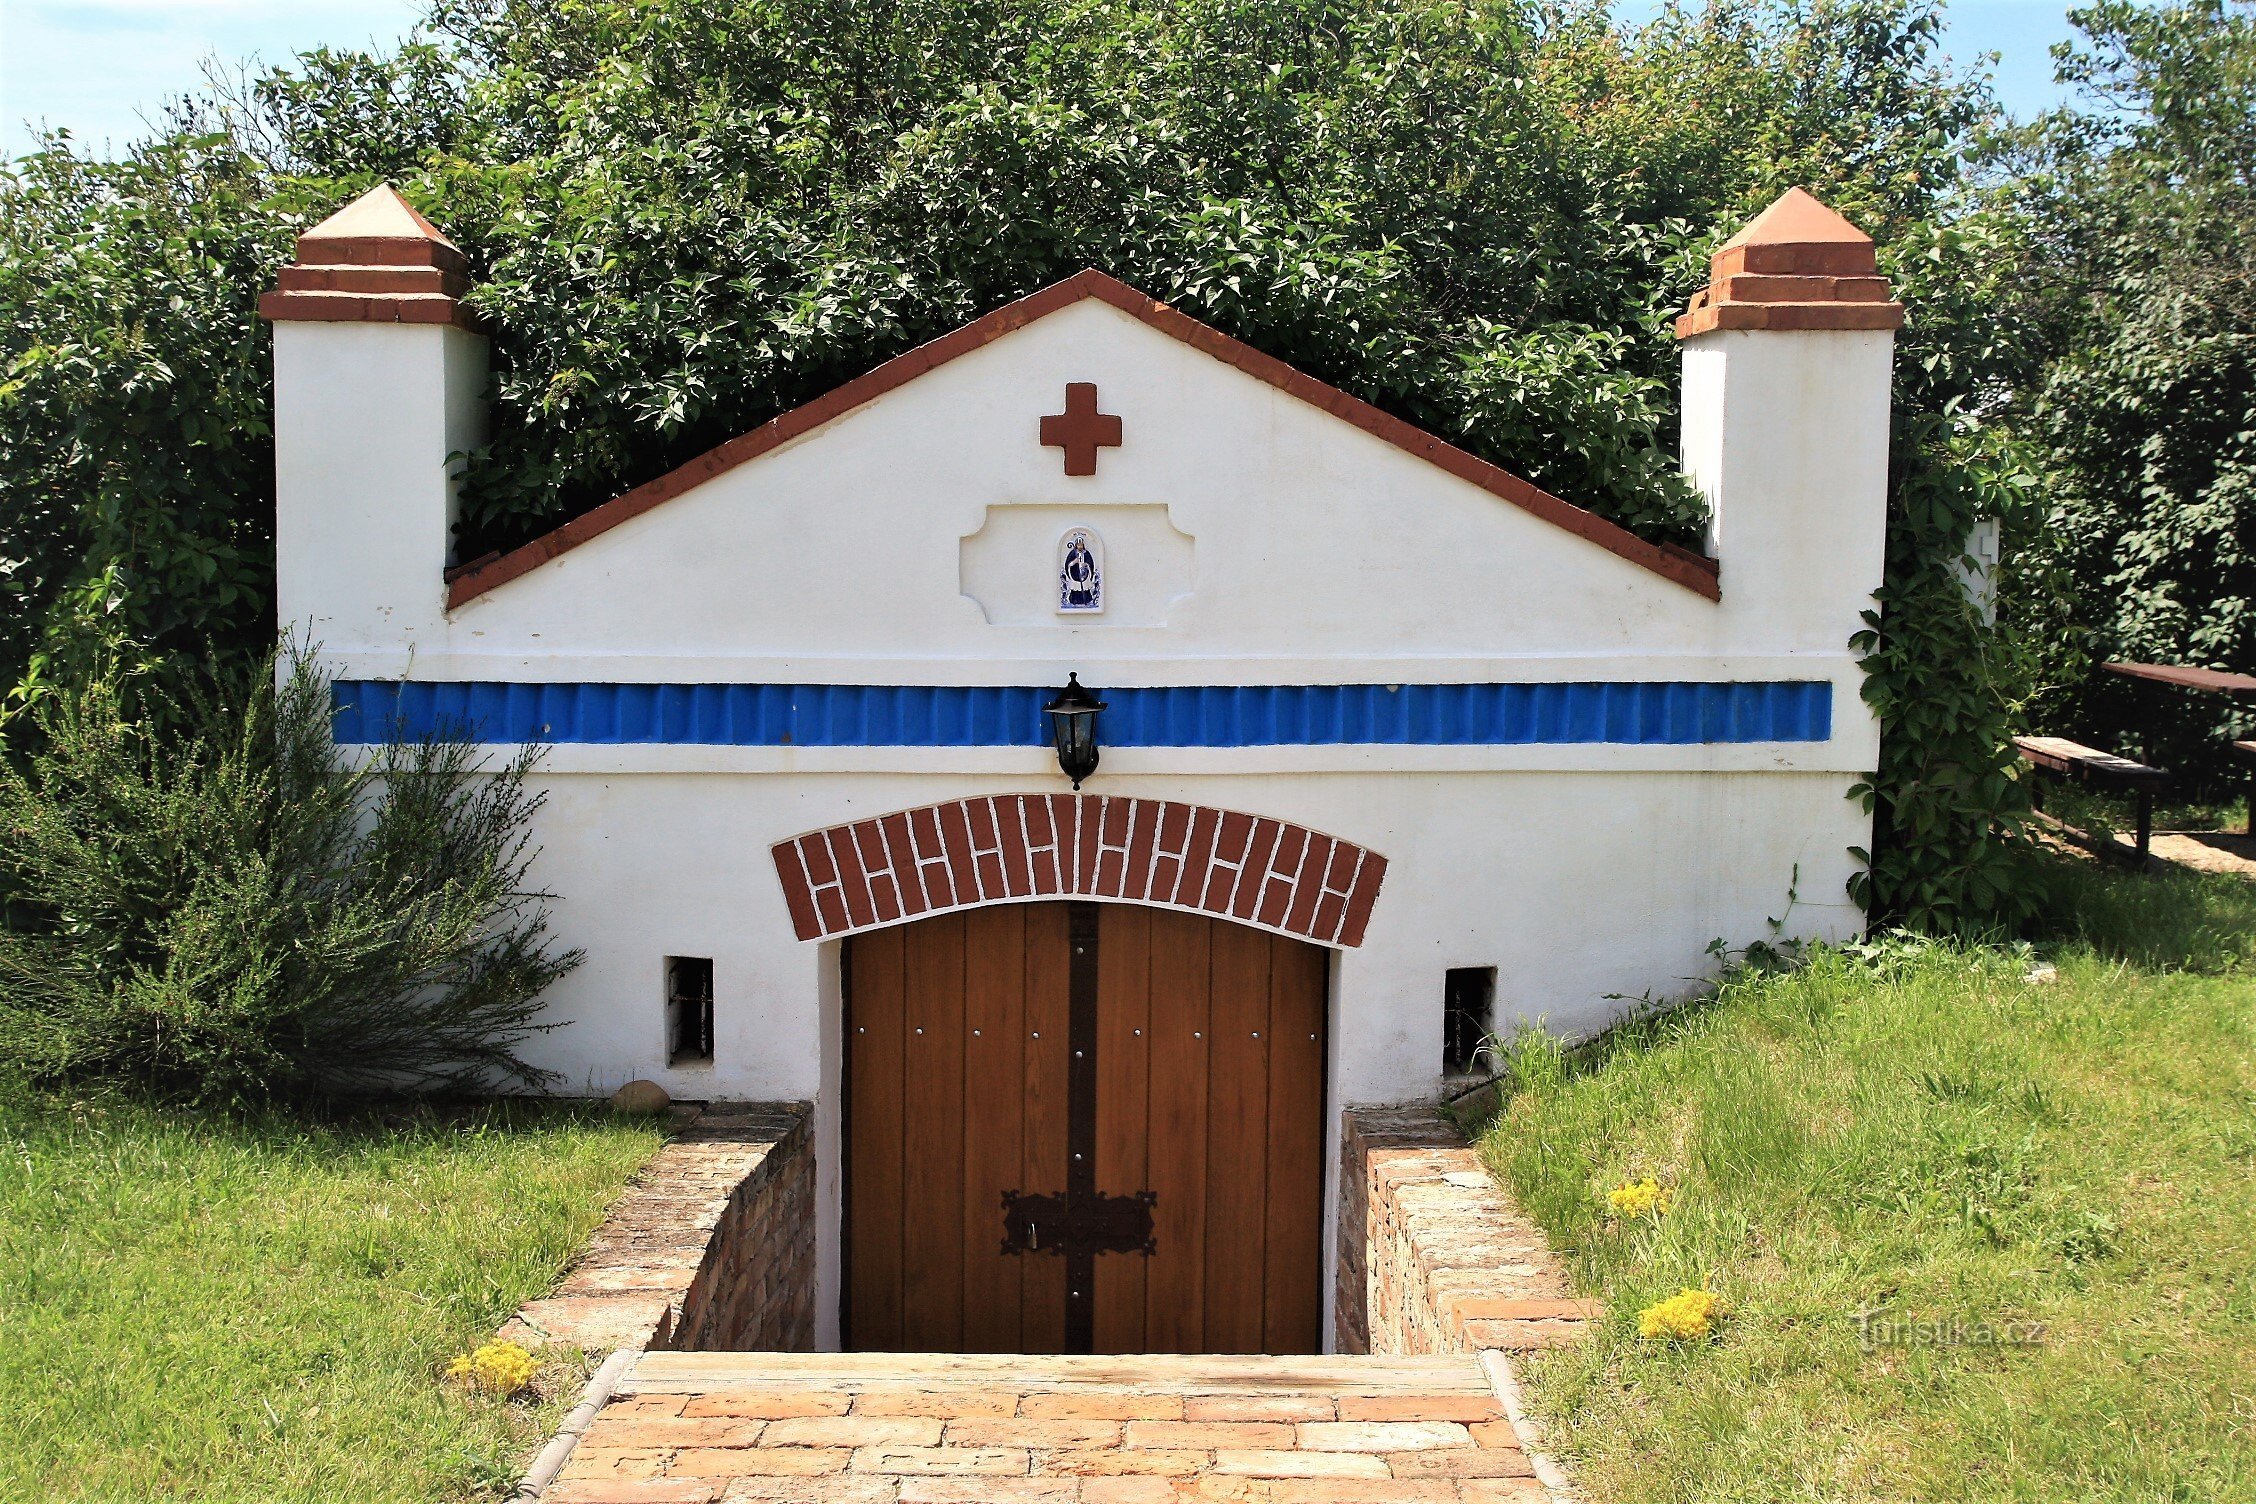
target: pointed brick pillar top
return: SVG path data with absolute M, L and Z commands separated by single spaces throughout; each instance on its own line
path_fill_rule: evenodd
M 1872 239 L 1799 186 L 1782 196 L 1724 244 L 1711 259 L 1711 284 L 1694 297 L 1687 313 L 1677 321 L 1677 336 L 1686 338 L 1716 330 L 1895 330 L 1904 324 L 1904 306 L 1893 301 L 1888 280 L 1879 275 Z
M 467 291 L 467 263 L 461 251 L 388 184 L 380 184 L 298 238 L 296 261 L 282 269 L 275 289 L 261 297 L 259 314 L 273 321 L 384 322 L 472 326 L 458 299 Z

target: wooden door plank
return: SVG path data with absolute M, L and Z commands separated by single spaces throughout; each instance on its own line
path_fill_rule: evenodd
M 1098 1255 L 1095 1346 L 1102 1352 L 1308 1352 L 1320 1345 L 1322 1203 L 1328 952 L 1205 917 L 1109 905 L 1102 910 L 1097 991 L 1096 1186 L 1109 1194 L 1154 1189 L 1158 1256 Z M 1060 1191 L 1068 1181 L 1070 975 L 1067 905 L 1055 903 L 969 911 L 849 940 L 846 1021 L 846 1344 L 861 1349 L 1055 1352 L 1065 1340 L 1065 1259 L 1001 1254 L 1003 1191 Z
M 904 932 L 892 928 L 848 940 L 846 1099 L 846 1347 L 861 1349 L 899 1348 L 902 1337 L 902 1223 L 904 1178 L 902 1021 L 905 1004 Z
M 1148 1184 L 1157 1194 L 1154 1221 L 1157 1250 L 1146 1269 L 1146 1344 L 1154 1352 L 1197 1352 L 1205 1348 L 1206 1187 L 1208 1155 L 1208 1024 L 1212 935 L 1223 926 L 1202 917 L 1162 910 L 1153 912 L 1151 923 Z
M 1070 997 L 1068 906 L 1060 901 L 1026 906 L 1024 957 L 1024 1154 L 1021 1180 L 1015 1188 L 1036 1194 L 1063 1192 L 1067 1171 Z M 1059 1353 L 1065 1342 L 1065 1260 L 1051 1255 L 1017 1254 L 1021 1283 L 1021 1338 L 1024 1352 Z
M 1139 906 L 1111 904 L 1101 907 L 1099 939 L 1096 1188 L 1102 1194 L 1127 1195 L 1147 1188 L 1150 960 L 1153 910 Z M 1141 1254 L 1111 1253 L 1097 1255 L 1093 1347 L 1099 1353 L 1141 1352 L 1145 1347 L 1145 1282 L 1148 1259 Z
M 1021 1350 L 1021 1274 L 1025 1259 L 1002 1254 L 1002 1194 L 1021 1188 L 1024 1158 L 1026 909 L 1022 904 L 969 911 L 966 915 L 964 1077 L 963 1352 L 1012 1352 Z
M 944 1351 L 959 1347 L 963 1333 L 964 1096 L 965 915 L 959 912 L 923 920 L 906 928 L 905 976 L 904 1196 L 903 1342 L 915 1350 Z
M 1269 1353 L 1309 1353 L 1321 1347 L 1323 1193 L 1325 1149 L 1325 1062 L 1329 956 L 1320 946 L 1272 935 L 1270 1089 L 1263 1335 L 1262 1348 Z
M 1259 1352 L 1263 1339 L 1267 1157 L 1262 1148 L 1268 1120 L 1270 1024 L 1270 937 L 1264 932 L 1229 923 L 1215 923 L 1212 941 L 1211 1048 L 1208 1092 L 1204 1351 Z

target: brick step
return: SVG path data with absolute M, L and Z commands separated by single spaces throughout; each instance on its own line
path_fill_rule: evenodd
M 1480 1361 L 1468 1355 L 1420 1357 L 1171 1355 L 813 1354 L 653 1351 L 640 1356 L 585 1434 L 543 1504 L 990 1504 L 1037 1500 L 1065 1504 L 1545 1504 L 1546 1496 Z
M 1174 1394 L 1326 1393 L 1359 1395 L 1489 1393 L 1489 1384 L 1475 1357 L 1468 1355 L 1419 1356 L 1145 1354 L 1081 1356 L 994 1354 L 826 1353 L 818 1354 L 654 1351 L 643 1354 L 619 1386 L 618 1393 L 682 1393 L 776 1385 L 850 1393 L 875 1387 L 998 1387 L 1018 1390 L 1105 1389 Z

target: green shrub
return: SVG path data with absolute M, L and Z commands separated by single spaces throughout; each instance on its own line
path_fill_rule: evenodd
M 300 661 L 277 673 L 273 662 L 233 694 L 213 683 L 181 702 L 111 669 L 54 686 L 29 709 L 36 751 L 0 769 L 0 1062 L 38 1083 L 112 1083 L 163 1098 L 226 1104 L 542 1080 L 515 1049 L 534 1030 L 538 994 L 580 960 L 551 946 L 542 894 L 527 889 L 528 821 L 542 801 L 523 787 L 531 751 L 497 769 L 480 769 L 477 748 L 448 740 L 396 742 L 351 759 L 330 742 L 328 682 Z

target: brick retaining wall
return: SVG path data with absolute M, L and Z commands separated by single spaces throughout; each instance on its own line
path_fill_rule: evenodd
M 1540 1230 L 1520 1212 L 1445 1114 L 1429 1109 L 1350 1109 L 1343 1122 L 1340 1230 L 1335 1334 L 1340 1352 L 1417 1355 L 1542 1348 L 1574 1339 L 1597 1311 L 1592 1303 L 1572 1298 L 1565 1274 Z
M 635 1348 L 810 1351 L 814 1336 L 814 1158 L 806 1104 L 720 1105 L 700 1111 L 657 1153 L 613 1207 L 553 1296 L 526 1304 L 499 1335 L 525 1344 L 574 1346 L 592 1351 Z
M 667 1346 L 678 1350 L 812 1351 L 815 1325 L 815 1179 L 810 1127 L 802 1111 L 730 1198 L 711 1237 L 705 1259 L 680 1302 Z

